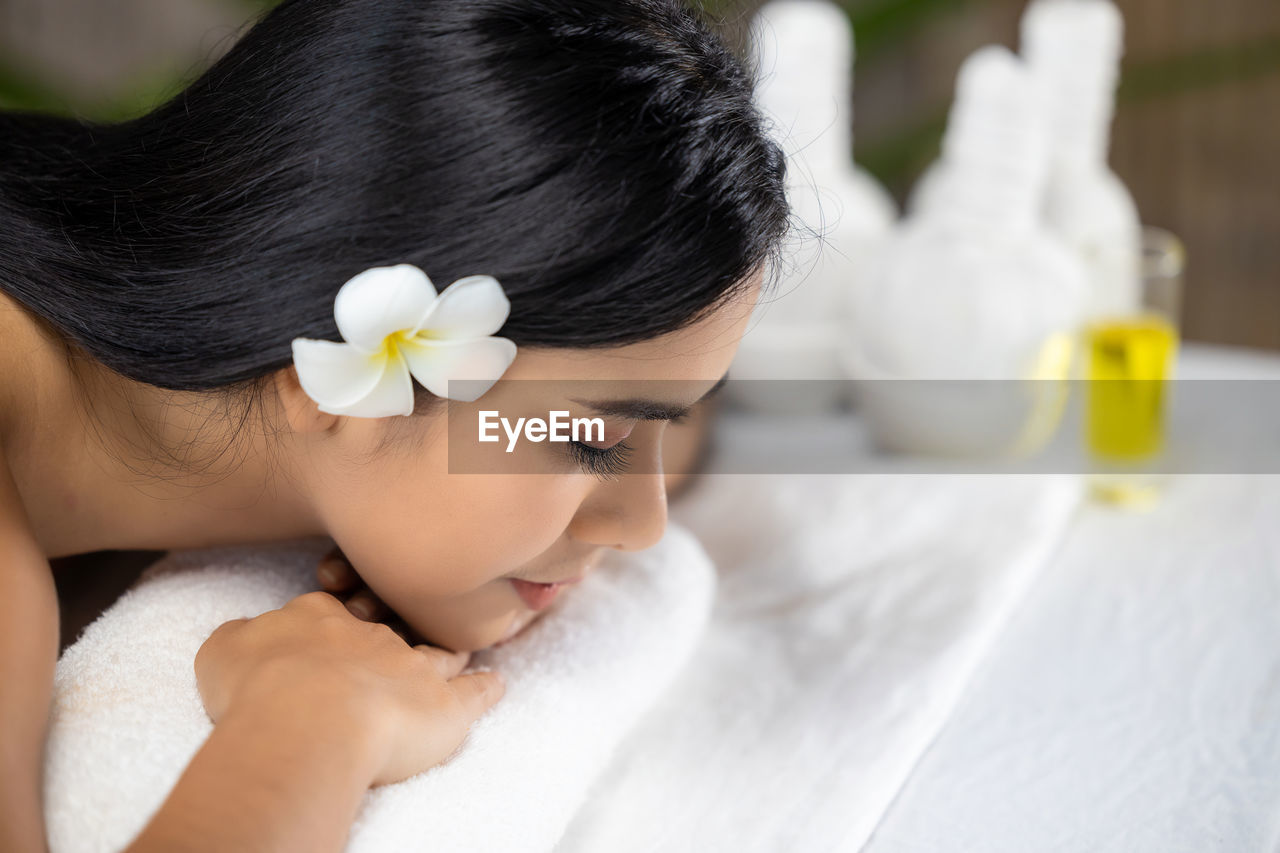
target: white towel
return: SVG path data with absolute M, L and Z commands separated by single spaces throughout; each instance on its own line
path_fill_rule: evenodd
M 464 747 L 447 762 L 409 780 L 371 790 L 352 829 L 348 851 L 514 852 L 551 850 L 624 733 L 657 699 L 691 654 L 711 609 L 716 574 L 704 551 L 687 532 L 672 524 L 657 547 L 638 553 L 611 552 L 601 566 L 521 635 L 501 647 L 476 653 L 467 669 L 500 669 L 508 685 L 503 699 L 473 725 Z M 265 548 L 209 550 L 172 554 L 149 571 L 63 654 L 57 666 L 45 778 L 46 822 L 52 853 L 118 850 L 129 842 L 154 814 L 212 728 L 199 697 L 193 670 L 194 655 L 211 631 L 227 619 L 257 616 L 314 587 L 314 564 L 330 543 L 317 541 Z
M 616 564 L 650 570 L 593 575 L 557 621 L 549 618 L 507 648 L 527 669 L 493 658 L 509 679 L 508 696 L 474 727 L 467 748 L 448 765 L 371 794 L 353 834 L 352 850 L 545 851 L 584 853 L 643 851 L 854 851 L 862 847 L 916 763 L 940 730 L 989 645 L 1055 548 L 1079 501 L 1080 483 L 1072 477 L 958 476 L 733 476 L 708 477 L 672 513 L 700 537 L 721 571 L 710 624 L 663 611 L 670 606 L 703 614 L 712 588 L 703 551 L 674 525 L 658 550 L 628 555 Z M 146 582 L 115 605 L 60 661 L 47 786 L 53 852 L 118 848 L 145 822 L 207 732 L 189 666 L 204 635 L 222 620 L 275 607 L 309 582 L 312 553 L 293 568 L 306 580 L 288 581 L 269 570 L 280 559 L 265 553 L 201 570 L 197 554 L 178 573 Z M 270 593 L 233 600 L 248 579 Z M 604 644 L 597 648 L 576 638 L 593 630 Z M 139 637 L 177 637 L 144 645 Z
M 1055 547 L 1080 501 L 1080 482 L 1074 477 L 972 476 L 725 476 L 706 478 L 672 514 L 699 536 L 721 572 L 713 618 L 690 664 L 663 698 L 630 733 L 557 849 L 558 853 L 855 851 L 861 849 L 916 763 L 945 723 L 977 665 Z

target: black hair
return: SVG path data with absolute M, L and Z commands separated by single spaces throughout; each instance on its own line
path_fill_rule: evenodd
M 784 195 L 784 158 L 752 102 L 752 76 L 697 11 L 667 0 L 284 0 L 183 92 L 140 118 L 110 126 L 30 113 L 0 113 L 0 288 L 96 361 L 126 377 L 168 390 L 208 390 L 253 381 L 292 363 L 290 343 L 297 336 L 338 340 L 332 313 L 336 290 L 352 275 L 371 266 L 413 262 L 441 288 L 465 274 L 492 274 L 504 285 L 513 309 L 501 333 L 522 346 L 576 348 L 621 345 L 680 329 L 721 303 L 778 250 L 791 216 Z

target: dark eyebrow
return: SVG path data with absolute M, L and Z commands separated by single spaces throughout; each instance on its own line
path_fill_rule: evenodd
M 692 404 L 681 406 L 643 398 L 616 399 L 595 401 L 576 398 L 568 398 L 604 416 L 647 421 L 675 420 L 687 416 L 694 406 L 710 398 L 721 390 L 727 383 L 730 374 L 726 373 L 700 398 Z

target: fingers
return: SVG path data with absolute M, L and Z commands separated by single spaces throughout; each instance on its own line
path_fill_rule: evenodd
M 414 650 L 418 651 L 428 656 L 436 666 L 441 675 L 447 680 L 452 679 L 458 675 L 466 665 L 470 657 L 470 652 L 465 651 L 459 652 L 452 652 L 426 644 L 413 645 Z
M 505 684 L 501 676 L 495 671 L 486 671 L 457 676 L 449 682 L 462 705 L 468 720 L 473 721 L 495 704 L 505 694 Z
M 388 614 L 388 609 L 369 589 L 360 589 L 348 598 L 345 603 L 347 610 L 362 621 L 377 621 Z
M 334 548 L 320 560 L 317 566 L 316 573 L 317 579 L 325 591 L 341 599 L 344 594 L 351 593 L 344 601 L 345 607 L 351 614 L 364 621 L 379 621 L 388 616 L 389 610 L 371 591 L 364 587 L 361 579 L 340 549 Z
M 360 582 L 360 578 L 340 549 L 335 548 L 324 556 L 317 565 L 316 574 L 318 581 L 325 590 L 336 594 L 349 591 L 357 587 Z

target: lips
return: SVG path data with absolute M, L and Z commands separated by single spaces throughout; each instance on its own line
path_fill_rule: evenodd
M 536 583 L 510 578 L 510 582 L 526 605 L 531 609 L 536 611 L 544 609 L 553 602 L 562 588 L 566 586 L 571 582 L 552 583 L 550 584 Z
M 527 606 L 535 611 L 544 609 L 553 602 L 561 588 L 581 582 L 595 568 L 603 554 L 603 549 L 599 549 L 585 563 L 577 564 L 578 572 L 575 576 L 544 582 L 513 578 L 507 578 L 512 586 Z

